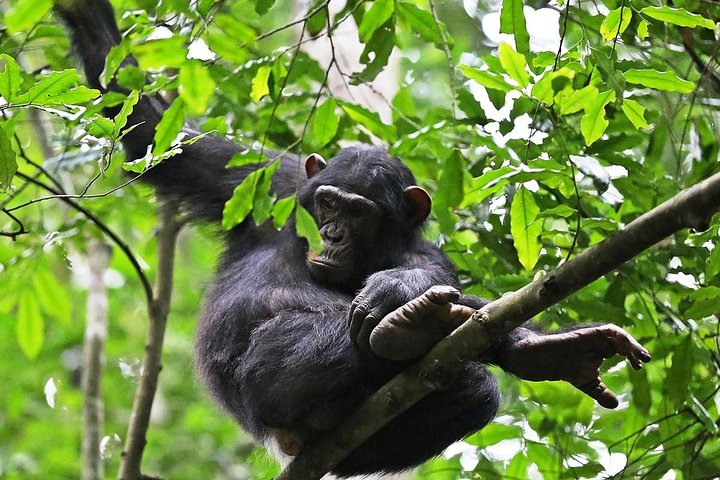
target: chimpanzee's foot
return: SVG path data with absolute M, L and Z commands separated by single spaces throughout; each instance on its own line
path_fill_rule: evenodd
M 423 294 L 385 316 L 373 330 L 370 336 L 370 347 L 379 356 L 393 360 L 407 360 L 417 358 L 423 355 L 439 341 L 469 318 L 475 309 L 453 303 L 459 299 L 461 293 L 456 289 L 449 286 L 433 286 Z
M 554 334 L 530 334 L 509 347 L 499 362 L 504 369 L 524 379 L 537 381 L 546 380 L 565 380 L 596 400 L 601 405 L 607 408 L 615 408 L 618 404 L 617 396 L 601 382 L 599 369 L 604 359 L 619 355 L 626 357 L 634 369 L 640 369 L 643 363 L 651 360 L 650 354 L 630 334 L 616 325 L 608 324 L 598 326 L 586 327 L 566 332 Z

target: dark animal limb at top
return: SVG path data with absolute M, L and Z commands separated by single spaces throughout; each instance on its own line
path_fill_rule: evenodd
M 384 425 L 442 385 L 430 379 L 450 377 L 469 359 L 476 358 L 496 348 L 496 339 L 505 332 L 517 331 L 520 324 L 611 271 L 672 234 L 686 228 L 705 230 L 713 214 L 720 211 L 720 173 L 715 175 L 685 190 L 631 222 L 625 229 L 604 241 L 589 248 L 554 271 L 536 280 L 519 290 L 505 295 L 479 309 L 460 327 L 439 343 L 426 355 L 372 395 L 331 435 L 308 447 L 276 480 L 300 479 L 305 480 L 318 479 L 349 452 Z M 622 350 L 630 353 L 631 363 L 645 360 L 646 352 L 627 339 L 608 340 L 621 346 Z M 602 330 L 583 336 L 595 345 L 608 341 Z M 573 350 L 574 340 L 564 347 Z M 609 334 L 617 337 L 617 329 Z

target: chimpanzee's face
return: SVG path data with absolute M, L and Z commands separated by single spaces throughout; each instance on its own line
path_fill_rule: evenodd
M 335 284 L 344 284 L 358 277 L 364 270 L 361 266 L 367 254 L 376 256 L 383 253 L 370 251 L 373 245 L 377 245 L 377 237 L 380 232 L 380 225 L 382 216 L 380 207 L 370 199 L 331 185 L 321 185 L 314 193 L 314 211 L 320 234 L 324 242 L 324 249 L 321 254 L 308 253 L 307 265 L 314 278 L 324 283 Z

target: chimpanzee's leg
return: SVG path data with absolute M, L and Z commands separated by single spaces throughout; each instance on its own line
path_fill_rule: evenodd
M 494 377 L 479 363 L 469 363 L 458 377 L 455 383 L 448 389 L 431 393 L 384 427 L 354 451 L 334 469 L 333 473 L 344 476 L 379 470 L 396 471 L 412 467 L 439 453 L 452 442 L 480 429 L 492 420 L 497 410 L 499 402 L 499 391 Z

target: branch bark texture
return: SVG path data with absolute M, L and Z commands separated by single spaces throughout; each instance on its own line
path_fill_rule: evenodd
M 400 374 L 375 393 L 362 405 L 331 436 L 307 447 L 275 480 L 314 480 L 320 478 L 354 449 L 384 425 L 429 393 L 440 388 L 468 361 L 478 357 L 496 341 L 532 317 L 611 271 L 668 236 L 685 228 L 700 230 L 707 229 L 712 215 L 720 209 L 720 174 L 717 174 L 687 189 L 631 222 L 624 230 L 585 251 L 562 265 L 553 272 L 537 279 L 519 290 L 505 295 L 477 311 L 460 327 L 440 342 L 423 358 Z
M 172 281 L 176 239 L 179 227 L 177 220 L 177 206 L 171 202 L 161 202 L 158 210 L 157 245 L 158 264 L 153 296 L 148 306 L 149 321 L 141 377 L 134 396 L 133 406 L 118 477 L 121 480 L 137 480 L 141 478 L 141 462 L 146 440 L 152 406 L 157 389 L 159 374 L 161 370 L 161 356 L 172 289 Z

